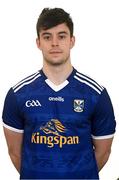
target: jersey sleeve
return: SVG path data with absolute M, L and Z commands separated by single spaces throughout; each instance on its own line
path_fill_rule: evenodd
M 16 132 L 23 133 L 24 127 L 23 119 L 22 119 L 20 111 L 18 105 L 16 98 L 16 97 L 12 88 L 8 91 L 8 92 L 6 96 L 4 104 L 2 117 L 3 121 L 3 126 L 11 130 Z
M 113 107 L 109 96 L 105 88 L 99 98 L 98 102 L 95 108 L 92 118 L 92 137 L 95 139 L 105 139 L 113 137 L 113 136 L 115 132 L 116 123 L 114 113 Z

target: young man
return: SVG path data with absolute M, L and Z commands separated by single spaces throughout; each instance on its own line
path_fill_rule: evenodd
M 98 173 L 108 160 L 111 150 L 111 146 L 115 129 L 115 120 L 112 105 L 108 94 L 105 88 L 101 86 L 92 79 L 80 73 L 71 66 L 70 52 L 75 43 L 75 38 L 73 35 L 73 23 L 69 14 L 62 9 L 58 8 L 51 9 L 45 8 L 40 15 L 37 24 L 37 34 L 38 36 L 36 42 L 38 47 L 41 51 L 43 56 L 43 68 L 34 74 L 24 79 L 10 89 L 6 97 L 3 112 L 3 122 L 5 135 L 8 146 L 9 154 L 14 165 L 19 172 L 21 179 L 99 179 Z

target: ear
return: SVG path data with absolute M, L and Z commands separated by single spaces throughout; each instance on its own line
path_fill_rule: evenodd
M 40 39 L 38 38 L 36 38 L 36 44 L 39 50 L 40 48 L 41 50 L 40 45 Z
M 75 36 L 73 36 L 71 37 L 71 41 L 70 48 L 72 49 L 74 47 L 75 43 Z

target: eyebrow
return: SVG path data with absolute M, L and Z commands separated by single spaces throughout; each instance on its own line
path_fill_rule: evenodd
M 57 34 L 68 34 L 68 32 L 64 31 L 62 31 Z
M 40 35 L 42 36 L 47 35 L 51 35 L 53 33 L 48 32 L 44 32 Z M 61 31 L 59 32 L 57 33 L 59 34 L 69 34 L 65 31 Z

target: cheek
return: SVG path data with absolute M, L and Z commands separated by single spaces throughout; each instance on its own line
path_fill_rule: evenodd
M 70 41 L 68 41 L 65 45 L 67 49 L 71 49 L 73 47 L 73 43 Z
M 72 47 L 71 44 L 66 44 L 65 48 L 68 53 L 70 51 Z
M 62 49 L 66 51 L 66 50 L 70 49 L 70 43 L 66 42 L 64 42 L 59 45 Z
M 42 44 L 40 47 L 41 51 L 46 52 L 50 51 L 49 50 L 49 48 L 48 44 Z

